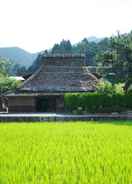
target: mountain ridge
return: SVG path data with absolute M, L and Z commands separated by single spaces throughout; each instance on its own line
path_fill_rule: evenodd
M 27 67 L 31 66 L 33 62 L 36 58 L 38 54 L 39 53 L 31 53 L 19 47 L 0 47 L 0 57 L 3 57 L 9 59 L 15 63 L 15 64 L 19 64 L 19 65 Z
M 16 64 L 18 64 L 22 66 L 25 66 L 27 68 L 31 66 L 36 59 L 38 55 L 41 51 L 40 52 L 32 53 L 28 51 L 25 50 L 25 49 L 15 46 L 11 46 L 13 47 L 0 47 L 0 57 L 2 57 L 8 59 L 12 61 Z M 89 42 L 93 42 L 97 43 L 101 41 L 104 38 L 99 38 L 95 36 L 90 36 L 92 37 L 88 37 L 87 39 Z

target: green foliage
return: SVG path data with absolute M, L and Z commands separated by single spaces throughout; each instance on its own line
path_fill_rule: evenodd
M 124 84 L 122 83 L 113 84 L 110 82 L 105 80 L 101 80 L 97 85 L 97 93 L 101 94 L 104 95 L 102 94 L 107 95 L 111 95 L 111 96 L 115 94 L 116 96 L 116 94 L 120 94 L 123 95 L 124 93 L 124 88 L 123 90 Z
M 37 70 L 39 67 L 41 63 L 41 61 L 44 62 L 44 58 L 43 55 L 52 54 L 78 54 L 82 53 L 87 55 L 86 56 L 85 60 L 87 65 L 95 65 L 95 58 L 97 50 L 97 43 L 93 42 L 89 42 L 87 38 L 84 38 L 83 40 L 76 44 L 72 45 L 70 41 L 68 40 L 64 40 L 64 39 L 59 43 L 55 43 L 51 50 L 45 51 L 38 54 L 38 56 L 31 67 L 30 66 L 28 72 L 31 73 Z
M 43 123 L 27 124 L 23 123 L 17 124 L 13 123 L 9 125 L 6 123 L 0 124 L 0 157 L 1 155 L 0 164 L 0 183 L 3 184 L 130 184 L 132 179 L 131 167 L 132 159 L 132 122 L 119 122 L 121 121 L 114 122 L 109 122 L 98 123 L 90 122 L 84 122 L 86 123 L 79 122 L 75 123 L 71 122 L 67 123 L 51 123 L 53 124 Z
M 127 90 L 132 83 L 129 79 L 132 78 L 132 32 L 131 32 L 127 34 L 122 34 L 122 35 L 118 33 L 117 36 L 114 36 L 110 38 L 105 38 L 103 39 L 99 42 L 91 42 L 86 38 L 77 43 L 72 45 L 70 41 L 68 40 L 63 40 L 59 43 L 54 44 L 53 48 L 50 50 L 40 54 L 32 66 L 30 67 L 29 72 L 33 72 L 40 66 L 42 55 L 48 52 L 49 53 L 55 53 L 66 54 L 70 53 L 71 55 L 73 53 L 77 54 L 81 53 L 85 54 L 85 61 L 86 65 L 92 66 L 96 66 L 95 72 L 96 72 L 104 78 L 112 82 L 113 84 L 121 82 L 122 83 L 126 83 L 125 92 L 127 92 Z M 42 58 L 43 62 L 45 61 Z
M 119 94 L 123 95 L 124 93 L 124 83 L 117 83 L 119 84 L 114 84 L 114 88 L 115 94 Z
M 59 43 L 61 44 L 55 44 L 52 49 L 52 53 L 54 54 L 57 53 L 66 54 L 64 53 L 68 54 L 66 53 L 72 53 L 72 46 L 70 41 L 68 40 L 63 40 Z
M 105 81 L 104 80 L 100 81 L 97 85 L 97 92 L 100 94 L 109 95 L 113 95 L 114 89 L 114 88 L 110 82 L 109 81 Z
M 4 58 L 1 58 L 0 56 L 0 76 L 8 76 L 8 74 L 10 74 L 12 66 L 13 65 L 11 61 Z
M 25 67 L 18 64 L 16 64 L 12 61 L 8 59 L 4 58 L 1 58 L 0 56 L 0 77 L 7 77 L 11 75 L 17 75 L 19 76 L 27 74 L 27 71 Z
M 20 81 L 17 81 L 13 79 L 11 79 L 7 77 L 0 77 L 0 94 L 2 94 L 8 91 L 13 91 L 19 87 L 21 83 Z
M 110 95 L 106 93 L 98 94 L 100 93 L 79 93 L 65 94 L 65 104 L 66 110 L 69 112 L 76 113 L 80 114 L 79 113 L 101 113 L 120 112 L 125 112 L 132 109 L 132 95 L 130 94 L 125 94 L 127 95 L 122 94 L 122 91 L 120 91 L 120 85 L 118 86 L 116 86 L 116 93 L 112 92 L 113 94 L 110 93 Z M 80 108 L 81 106 L 81 111 L 82 112 L 78 111 L 78 107 Z
M 129 79 L 132 78 L 132 38 L 132 32 L 128 33 L 130 34 L 126 34 L 120 35 L 118 32 L 118 35 L 113 37 L 109 39 L 109 47 L 105 47 L 107 48 L 105 50 L 101 50 L 98 54 L 97 52 L 96 58 L 97 62 L 101 62 L 103 66 L 111 66 L 110 72 L 114 73 L 113 80 L 114 83 L 120 82 L 124 82 L 128 84 Z M 130 85 L 126 85 L 126 93 L 129 86 Z M 107 74 L 105 74 L 108 79 L 108 71 Z

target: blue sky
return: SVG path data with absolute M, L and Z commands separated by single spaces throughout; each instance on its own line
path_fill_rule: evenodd
M 18 46 L 23 48 L 31 52 L 34 52 L 46 49 L 52 47 L 55 42 L 59 42 L 63 39 L 70 39 L 74 43 L 78 42 L 85 37 L 93 36 L 102 37 L 106 36 L 110 36 L 114 34 L 118 31 L 122 33 L 129 32 L 132 28 L 132 0 L 0 0 L 0 47 L 13 46 Z

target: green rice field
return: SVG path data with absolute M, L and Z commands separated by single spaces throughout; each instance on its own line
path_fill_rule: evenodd
M 70 122 L 66 123 L 1 123 L 0 126 L 0 184 L 132 184 L 132 122 L 118 122 L 78 122 L 74 123 Z

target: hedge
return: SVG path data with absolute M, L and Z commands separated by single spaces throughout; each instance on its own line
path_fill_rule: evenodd
M 104 95 L 96 93 L 71 93 L 69 94 L 65 94 L 64 98 L 65 102 L 65 107 L 67 112 L 71 112 L 76 114 L 81 113 L 101 113 L 120 112 L 124 112 L 132 110 L 132 94 L 120 95 L 122 94 L 115 94 L 112 96 L 108 95 Z

